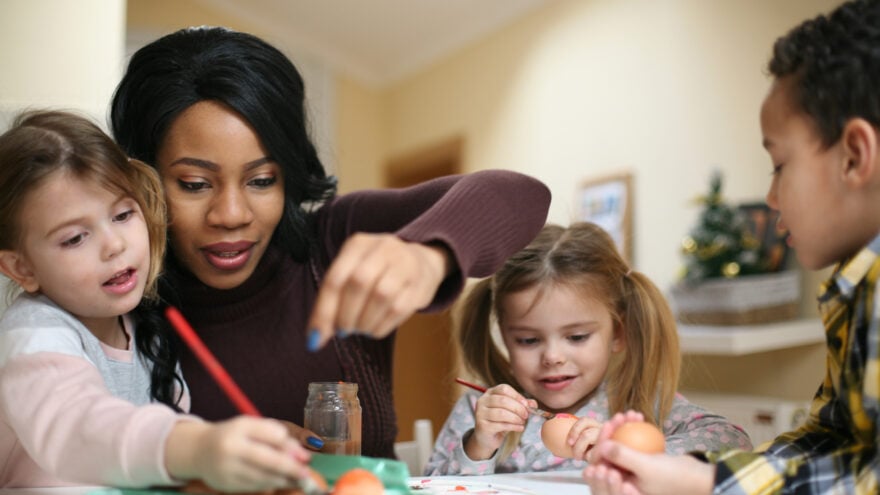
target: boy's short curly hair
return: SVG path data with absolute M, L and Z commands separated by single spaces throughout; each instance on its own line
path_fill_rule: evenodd
M 829 15 L 822 15 L 801 24 L 776 41 L 768 68 L 771 75 L 777 78 L 792 76 L 794 92 L 793 101 L 814 120 L 824 144 L 829 146 L 838 140 L 847 121 L 855 117 L 863 118 L 880 129 L 880 0 L 854 0 L 843 5 Z

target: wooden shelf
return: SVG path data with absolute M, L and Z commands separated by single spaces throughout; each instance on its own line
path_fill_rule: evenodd
M 823 325 L 818 318 L 811 318 L 766 324 L 738 326 L 715 326 L 678 324 L 681 352 L 688 354 L 732 355 L 733 356 L 781 349 L 824 342 L 825 338 Z

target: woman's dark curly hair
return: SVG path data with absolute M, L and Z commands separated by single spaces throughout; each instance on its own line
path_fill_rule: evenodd
M 313 240 L 308 227 L 308 207 L 332 196 L 336 190 L 336 179 L 326 174 L 308 134 L 306 113 L 304 104 L 305 90 L 302 78 L 292 62 L 279 50 L 255 36 L 219 27 L 198 27 L 179 30 L 149 43 L 134 54 L 113 98 L 110 117 L 114 137 L 128 154 L 155 167 L 157 152 L 174 120 L 192 104 L 208 100 L 222 103 L 241 115 L 253 128 L 272 159 L 281 166 L 286 200 L 282 218 L 271 240 L 300 262 L 308 257 Z
M 847 121 L 856 117 L 862 118 L 880 129 L 880 0 L 855 0 L 843 4 L 828 15 L 821 15 L 798 26 L 775 42 L 768 70 L 776 78 L 794 76 L 794 103 L 798 105 L 815 121 L 824 144 L 828 147 L 839 139 Z

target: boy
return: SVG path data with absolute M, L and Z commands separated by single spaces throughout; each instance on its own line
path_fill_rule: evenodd
M 832 276 L 820 289 L 819 304 L 828 340 L 826 376 L 815 397 L 808 423 L 799 430 L 781 435 L 763 452 L 734 451 L 705 454 L 704 461 L 692 456 L 644 455 L 608 440 L 614 429 L 624 422 L 640 419 L 636 413 L 619 414 L 604 426 L 584 474 L 594 495 L 610 493 L 744 494 L 789 493 L 878 493 L 880 412 L 880 304 L 875 301 L 880 270 L 880 102 L 880 0 L 856 0 L 843 4 L 830 14 L 805 22 L 777 41 L 768 69 L 775 79 L 760 112 L 765 147 L 772 158 L 773 178 L 767 197 L 768 204 L 781 212 L 780 222 L 789 230 L 788 240 L 805 268 L 818 269 L 837 263 Z

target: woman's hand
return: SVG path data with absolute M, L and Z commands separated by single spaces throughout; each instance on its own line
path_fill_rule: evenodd
M 358 233 L 348 238 L 325 275 L 321 285 L 309 324 L 308 349 L 315 350 L 321 348 L 335 333 L 348 334 L 355 333 L 368 335 L 378 338 L 384 337 L 417 311 L 429 305 L 450 268 L 451 257 L 447 249 L 441 246 L 406 242 L 391 234 L 376 234 Z
M 614 431 L 625 422 L 642 421 L 643 417 L 640 413 L 630 412 L 617 414 L 601 428 L 596 446 L 588 452 L 587 459 L 591 464 L 583 470 L 583 477 L 587 482 L 593 495 L 609 495 L 613 494 L 636 495 L 648 495 L 670 493 L 686 495 L 706 495 L 712 492 L 715 470 L 715 466 L 701 461 L 691 456 L 672 456 L 664 454 L 647 454 L 636 451 L 610 439 Z
M 182 480 L 199 479 L 212 488 L 224 491 L 263 491 L 295 486 L 298 480 L 308 475 L 308 462 L 311 456 L 297 441 L 289 436 L 287 428 L 279 421 L 243 416 L 218 423 L 211 423 L 196 421 L 179 421 L 172 429 L 166 442 L 166 467 L 172 477 Z
M 520 432 L 524 430 L 529 414 L 528 407 L 537 407 L 536 401 L 526 399 L 512 387 L 506 384 L 502 384 L 488 389 L 477 401 L 475 409 L 475 426 L 473 432 L 465 441 L 464 449 L 469 458 L 473 460 L 481 460 L 490 458 L 501 445 L 507 432 Z
M 320 451 L 323 446 L 323 439 L 314 432 L 289 421 L 283 420 L 277 420 L 280 422 L 286 427 L 290 436 L 298 441 L 303 446 L 314 451 Z

